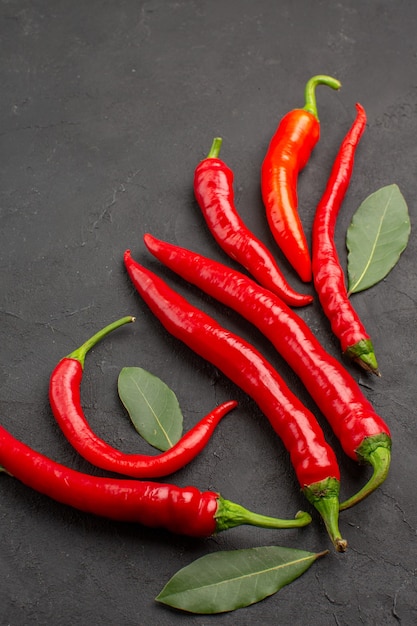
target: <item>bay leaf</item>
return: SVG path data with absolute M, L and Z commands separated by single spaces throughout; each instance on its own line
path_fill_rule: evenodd
M 348 251 L 348 291 L 349 295 L 369 288 L 384 278 L 396 264 L 401 254 L 407 245 L 411 228 L 407 204 L 399 188 L 395 183 L 381 188 L 366 198 L 359 207 L 353 217 L 346 236 L 346 243 Z
M 140 367 L 126 367 L 121 370 L 118 379 L 118 390 L 119 396 L 128 413 L 133 424 L 139 434 L 151 445 L 161 451 L 165 451 L 177 443 L 182 434 L 183 426 L 183 416 L 175 393 L 159 378 Z
M 266 546 L 253 548 L 218 552 L 204 556 L 178 571 L 169 581 L 156 598 L 156 601 L 187 612 L 202 614 L 211 614 L 227 612 L 253 604 L 275 593 L 284 586 L 292 582 L 302 574 L 320 557 L 325 555 L 328 551 L 316 553 L 276 546 Z

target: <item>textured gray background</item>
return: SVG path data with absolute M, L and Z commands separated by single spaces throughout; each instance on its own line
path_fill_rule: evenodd
M 299 381 L 268 344 L 251 326 L 162 269 L 146 252 L 141 238 L 145 231 L 227 262 L 208 232 L 192 193 L 193 170 L 217 134 L 223 137 L 222 157 L 234 171 L 237 207 L 246 222 L 272 248 L 292 285 L 302 287 L 272 242 L 266 226 L 259 190 L 259 169 L 269 140 L 282 114 L 303 104 L 303 85 L 312 74 L 329 73 L 343 81 L 339 94 L 321 86 L 317 92 L 322 138 L 299 182 L 300 206 L 307 235 L 335 153 L 354 116 L 354 105 L 358 100 L 367 110 L 368 126 L 359 149 L 351 185 L 338 221 L 337 242 L 341 260 L 345 262 L 344 236 L 352 215 L 365 196 L 386 184 L 397 182 L 407 201 L 413 225 L 416 221 L 417 105 L 417 6 L 413 0 L 392 0 L 336 2 L 328 0 L 79 1 L 1 1 L 0 6 L 0 145 L 1 149 L 0 258 L 0 393 L 1 423 L 29 445 L 59 461 L 86 472 L 101 473 L 79 457 L 61 435 L 48 406 L 48 376 L 58 360 L 107 323 L 127 314 L 137 315 L 137 324 L 115 332 L 88 356 L 82 390 L 83 406 L 95 430 L 110 442 L 126 451 L 149 450 L 133 429 L 117 397 L 117 374 L 124 365 L 142 366 L 161 378 L 177 393 L 187 428 L 220 401 L 236 397 L 240 406 L 219 427 L 205 452 L 171 481 L 219 490 L 224 496 L 262 512 L 285 517 L 308 505 L 301 495 L 285 450 L 254 403 L 213 368 L 166 334 L 134 292 L 123 269 L 122 256 L 126 248 L 223 323 L 252 341 L 274 363 L 293 389 L 317 415 L 340 460 L 343 496 L 362 485 L 370 473 L 346 458 Z M 406 626 L 417 623 L 416 546 L 417 507 L 416 502 L 416 239 L 413 233 L 399 264 L 383 282 L 353 300 L 374 341 L 383 379 L 371 378 L 349 369 L 392 429 L 394 447 L 392 468 L 386 483 L 369 500 L 342 514 L 341 529 L 351 545 L 346 555 L 330 554 L 282 592 L 250 608 L 212 618 L 179 614 L 155 603 L 153 599 L 177 569 L 212 551 L 276 544 L 318 551 L 331 547 L 318 517 L 308 529 L 272 532 L 242 527 L 203 541 L 95 518 L 56 504 L 6 476 L 0 479 L 0 620 L 2 625 L 74 625 L 263 624 L 342 626 L 399 624 Z M 329 351 L 339 357 L 339 346 L 317 304 L 300 312 Z

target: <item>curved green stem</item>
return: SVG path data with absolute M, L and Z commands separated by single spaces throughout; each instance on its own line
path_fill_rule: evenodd
M 294 519 L 281 519 L 267 516 L 256 513 L 249 510 L 240 505 L 225 499 L 219 496 L 218 509 L 215 516 L 216 522 L 216 531 L 218 532 L 244 524 L 251 525 L 264 528 L 275 529 L 294 528 L 303 527 L 310 523 L 312 519 L 308 513 L 300 511 L 297 513 Z
M 346 551 L 347 545 L 347 541 L 342 538 L 338 525 L 339 511 L 339 496 L 340 484 L 338 480 L 334 478 L 330 478 L 314 483 L 304 488 L 303 491 L 308 500 L 316 509 L 320 514 L 323 520 L 330 538 L 337 552 L 342 552 Z
M 366 456 L 362 454 L 362 458 L 373 467 L 373 473 L 370 479 L 361 490 L 340 504 L 340 511 L 350 508 L 363 500 L 379 487 L 385 480 L 388 474 L 391 458 L 391 441 L 389 437 L 384 435 L 375 439 L 371 437 L 366 440 L 366 447 L 370 447 L 370 444 L 376 441 L 381 442 L 376 447 L 371 445 L 371 449 L 367 452 Z
M 222 138 L 218 137 L 217 137 L 213 139 L 213 142 L 209 152 L 206 158 L 208 159 L 211 158 L 218 158 L 220 151 L 220 150 L 222 143 Z
M 110 324 L 95 334 L 83 344 L 78 348 L 69 354 L 66 358 L 78 360 L 84 368 L 84 363 L 87 352 L 99 342 L 103 338 L 114 330 L 118 328 L 127 323 L 135 321 L 135 317 L 130 316 L 126 316 Z
M 337 90 L 341 87 L 341 83 L 336 79 L 332 77 L 325 75 L 316 75 L 311 78 L 307 83 L 305 89 L 305 105 L 303 109 L 314 115 L 318 120 L 318 115 L 315 92 L 316 88 L 319 84 L 323 84 L 328 86 L 333 89 Z
M 371 372 L 378 376 L 381 376 L 376 358 L 374 352 L 372 341 L 369 339 L 362 339 L 353 345 L 348 347 L 345 351 L 345 354 L 366 371 Z

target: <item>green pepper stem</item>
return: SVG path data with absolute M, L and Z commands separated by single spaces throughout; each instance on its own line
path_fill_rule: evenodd
M 370 372 L 380 377 L 381 376 L 375 355 L 373 345 L 371 339 L 363 339 L 348 347 L 345 351 L 346 355 L 366 371 Z
M 215 516 L 216 522 L 216 531 L 218 532 L 241 525 L 251 525 L 264 528 L 275 529 L 296 528 L 305 526 L 311 522 L 312 518 L 308 513 L 300 511 L 296 514 L 294 519 L 281 519 L 267 516 L 256 513 L 249 510 L 240 505 L 225 499 L 219 496 L 217 512 Z
M 88 351 L 98 343 L 103 338 L 114 330 L 122 326 L 127 323 L 135 321 L 135 318 L 131 316 L 126 316 L 110 324 L 95 334 L 78 348 L 69 354 L 66 358 L 78 360 L 83 368 L 84 366 L 85 358 Z
M 340 89 L 341 85 L 340 81 L 332 77 L 325 75 L 316 75 L 311 78 L 307 83 L 305 89 L 305 105 L 302 109 L 314 115 L 318 120 L 318 115 L 315 92 L 316 88 L 319 84 L 323 84 L 328 86 L 336 90 Z
M 338 480 L 334 478 L 328 478 L 304 487 L 303 491 L 308 500 L 316 509 L 320 514 L 323 520 L 330 538 L 337 552 L 342 552 L 346 551 L 347 545 L 347 541 L 342 538 L 338 525 L 339 511 L 339 496 L 340 484 Z
M 219 156 L 220 151 L 222 143 L 222 139 L 221 137 L 218 137 L 214 138 L 209 152 L 206 158 L 208 159 L 213 158 L 218 158 Z
M 340 504 L 339 508 L 341 511 L 350 508 L 363 500 L 379 487 L 386 479 L 389 470 L 391 457 L 390 446 L 382 445 L 372 450 L 366 457 L 367 462 L 372 465 L 374 471 L 370 479 L 361 490 Z

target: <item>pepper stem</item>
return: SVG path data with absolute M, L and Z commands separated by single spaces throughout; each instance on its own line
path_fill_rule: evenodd
M 219 496 L 217 512 L 215 516 L 216 522 L 216 531 L 219 532 L 234 527 L 245 524 L 265 528 L 275 529 L 296 528 L 305 526 L 313 520 L 307 512 L 300 511 L 296 514 L 294 519 L 281 519 L 262 515 L 251 511 L 238 504 L 225 499 Z
M 208 159 L 211 158 L 218 158 L 220 151 L 222 143 L 222 139 L 221 137 L 217 137 L 215 138 L 214 138 L 209 152 L 206 158 Z
M 318 120 L 318 115 L 315 92 L 316 88 L 319 84 L 323 84 L 328 86 L 333 89 L 338 90 L 341 86 L 340 81 L 332 77 L 325 75 L 316 75 L 311 78 L 307 83 L 305 89 L 305 105 L 302 109 L 314 115 Z
M 330 538 L 337 552 L 342 552 L 346 551 L 347 545 L 347 541 L 342 538 L 338 525 L 339 509 L 339 496 L 340 484 L 338 480 L 334 478 L 328 478 L 304 487 L 303 491 L 308 500 L 316 509 L 320 514 L 323 520 Z
M 86 355 L 90 349 L 96 345 L 103 338 L 114 330 L 118 328 L 127 323 L 135 321 L 135 317 L 130 316 L 126 316 L 110 324 L 95 334 L 83 344 L 68 355 L 66 358 L 73 359 L 79 361 L 83 368 Z
M 380 377 L 381 376 L 375 355 L 373 345 L 371 339 L 362 339 L 345 350 L 346 355 L 366 371 L 370 372 Z
M 350 508 L 363 500 L 379 487 L 385 480 L 388 474 L 391 459 L 390 444 L 390 439 L 388 445 L 383 443 L 369 452 L 366 457 L 366 461 L 372 465 L 374 471 L 370 479 L 360 491 L 348 499 L 341 503 L 339 508 L 341 511 Z

